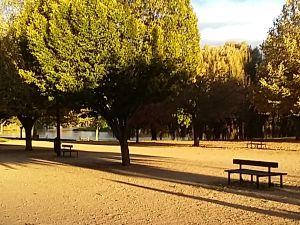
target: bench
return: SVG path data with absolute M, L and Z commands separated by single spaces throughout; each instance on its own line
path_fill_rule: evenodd
M 89 141 L 89 137 L 80 137 L 80 141 Z
M 247 143 L 247 148 L 251 148 L 252 150 L 252 148 L 263 149 L 261 148 L 266 148 L 266 144 L 261 141 L 255 141 L 251 140 L 251 141 Z
M 63 157 L 64 157 L 66 152 L 68 152 L 71 158 L 71 156 L 72 152 L 76 152 L 77 154 L 77 158 L 78 156 L 78 150 L 71 149 L 73 148 L 73 145 L 67 144 L 63 144 L 61 145 L 62 149 L 61 147 L 61 152 L 63 153 Z
M 256 183 L 258 189 L 259 187 L 259 178 L 262 177 L 268 177 L 268 186 L 271 187 L 271 177 L 274 176 L 279 176 L 280 178 L 280 187 L 283 187 L 283 175 L 287 175 L 287 173 L 275 172 L 271 172 L 271 168 L 278 168 L 278 163 L 276 162 L 256 161 L 252 160 L 234 159 L 233 160 L 233 164 L 237 164 L 239 165 L 239 169 L 229 169 L 224 171 L 228 173 L 228 184 L 230 184 L 230 175 L 235 173 L 239 174 L 239 177 L 240 183 L 243 181 L 242 176 L 243 174 L 252 176 L 251 177 L 251 182 L 253 182 L 253 176 L 256 176 Z M 259 170 L 247 169 L 241 167 L 245 165 L 247 166 L 258 167 L 264 167 L 269 169 L 266 171 Z

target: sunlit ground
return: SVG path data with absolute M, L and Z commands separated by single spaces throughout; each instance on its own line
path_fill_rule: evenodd
M 192 147 L 192 142 L 145 142 L 138 144 L 132 143 L 130 147 L 132 166 L 128 167 L 121 166 L 119 146 L 108 143 L 100 144 L 83 144 L 73 143 L 74 147 L 79 150 L 79 157 L 57 157 L 52 150 L 53 143 L 40 141 L 34 142 L 34 152 L 24 152 L 24 141 L 16 140 L 11 140 L 0 144 L 0 224 L 182 224 L 300 224 L 300 145 L 295 143 L 267 143 L 267 149 L 262 150 L 246 148 L 246 142 L 202 142 L 199 148 Z M 233 158 L 273 161 L 279 162 L 279 168 L 273 170 L 288 173 L 284 180 L 284 189 L 278 186 L 279 178 L 272 178 L 275 184 L 271 189 L 267 187 L 266 179 L 262 179 L 262 185 L 258 190 L 254 184 L 247 182 L 241 184 L 236 180 L 228 187 L 227 182 L 227 176 L 224 169 L 237 167 L 231 163 Z M 245 176 L 244 179 L 250 181 L 249 177 Z M 237 175 L 232 176 L 237 179 Z

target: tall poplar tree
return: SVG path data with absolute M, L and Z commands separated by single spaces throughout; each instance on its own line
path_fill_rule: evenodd
M 194 146 L 199 146 L 199 139 L 203 132 L 205 124 L 210 123 L 218 124 L 214 127 L 219 130 L 221 130 L 219 126 L 225 119 L 233 117 L 234 113 L 236 113 L 244 97 L 243 86 L 246 80 L 245 67 L 248 62 L 250 47 L 245 43 L 225 43 L 225 46 L 215 47 L 205 46 L 202 51 L 202 57 L 197 60 L 204 62 L 203 63 L 203 68 L 202 75 L 195 78 L 194 81 L 189 84 L 183 95 L 184 98 L 183 105 L 185 112 L 191 115 L 194 134 Z

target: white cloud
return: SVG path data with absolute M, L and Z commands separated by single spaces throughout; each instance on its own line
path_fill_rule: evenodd
M 201 40 L 202 44 L 222 44 L 227 41 L 231 40 L 240 41 L 246 41 L 253 45 L 256 45 L 264 40 L 270 27 L 272 26 L 274 20 L 280 13 L 283 5 L 285 1 L 283 0 L 208 0 L 192 0 L 193 7 L 198 17 L 201 35 Z

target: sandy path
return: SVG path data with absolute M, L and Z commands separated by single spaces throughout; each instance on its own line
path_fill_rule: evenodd
M 175 142 L 168 144 L 164 142 L 150 146 L 147 143 L 131 146 L 132 166 L 125 168 L 120 165 L 119 147 L 111 145 L 94 145 L 74 144 L 76 149 L 80 149 L 79 158 L 58 158 L 53 154 L 51 142 L 34 142 L 35 152 L 24 152 L 22 147 L 23 141 L 10 141 L 0 144 L 0 224 L 8 225 L 15 224 L 193 224 L 300 224 L 300 149 L 299 144 L 282 143 L 268 143 L 268 150 L 248 150 L 244 142 L 203 142 L 204 147 L 196 148 L 190 147 L 191 142 Z M 284 179 L 284 188 L 274 187 L 270 189 L 263 185 L 262 189 L 257 190 L 254 185 L 248 183 L 241 186 L 237 181 L 231 186 L 227 186 L 227 181 L 224 169 L 233 167 L 231 158 L 257 159 L 280 162 L 278 171 L 289 173 Z M 278 179 L 274 178 L 274 182 L 278 184 Z

